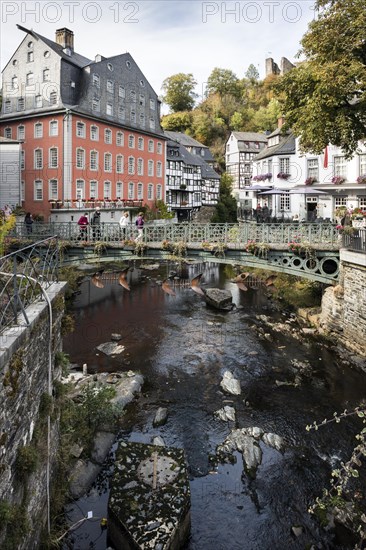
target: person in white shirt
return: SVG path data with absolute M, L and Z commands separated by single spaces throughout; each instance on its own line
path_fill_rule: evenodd
M 129 214 L 128 212 L 124 212 L 121 217 L 119 223 L 121 230 L 123 240 L 127 238 L 127 229 L 129 225 Z

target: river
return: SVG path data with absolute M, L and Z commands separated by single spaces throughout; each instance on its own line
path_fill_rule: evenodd
M 134 370 L 142 373 L 145 380 L 141 395 L 129 406 L 123 420 L 118 439 L 150 443 L 154 435 L 160 435 L 167 445 L 184 448 L 189 469 L 191 493 L 191 536 L 185 550 L 251 550 L 323 548 L 338 549 L 351 547 L 349 538 L 339 529 L 337 539 L 323 530 L 307 511 L 309 506 L 328 484 L 331 469 L 347 458 L 355 444 L 355 436 L 360 427 L 359 420 L 351 418 L 310 433 L 305 430 L 306 425 L 332 416 L 333 412 L 352 408 L 364 399 L 366 374 L 343 364 L 339 357 L 325 346 L 308 338 L 300 340 L 286 331 L 274 331 L 263 325 L 263 315 L 274 321 L 289 325 L 289 313 L 278 311 L 268 291 L 263 287 L 242 292 L 231 282 L 229 268 L 216 264 L 167 264 L 154 271 L 139 268 L 139 262 L 134 262 L 128 274 L 130 293 L 116 283 L 105 282 L 104 288 L 96 288 L 86 276 L 73 303 L 76 328 L 64 341 L 64 351 L 69 354 L 71 363 L 88 364 L 89 372 Z M 253 480 L 244 475 L 241 455 L 237 454 L 235 463 L 216 464 L 214 460 L 216 446 L 222 443 L 232 428 L 253 426 L 281 435 L 285 442 L 284 453 L 262 445 L 263 459 Z M 164 293 L 159 282 L 174 271 L 187 281 L 203 272 L 203 286 L 231 289 L 236 308 L 230 312 L 222 312 L 207 307 L 203 299 L 186 285 L 175 287 L 176 297 Z M 70 525 L 91 511 L 96 518 L 107 517 L 108 479 L 113 467 L 113 455 L 108 459 L 96 484 L 86 496 L 66 508 Z M 103 550 L 107 548 L 106 532 L 97 519 L 86 522 L 68 538 L 69 548 Z M 111 333 L 120 333 L 126 351 L 112 359 L 96 351 L 96 346 L 110 340 Z M 227 369 L 241 382 L 242 394 L 238 396 L 224 394 L 220 387 L 223 372 Z M 236 422 L 228 424 L 216 418 L 213 413 L 227 403 L 236 409 Z M 152 425 L 156 409 L 167 406 L 169 414 L 167 423 L 158 429 Z M 296 537 L 292 531 L 292 526 L 301 526 L 301 534 Z

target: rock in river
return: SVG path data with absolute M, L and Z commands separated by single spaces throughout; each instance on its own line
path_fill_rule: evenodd
M 223 379 L 220 384 L 223 390 L 231 394 L 236 395 L 240 395 L 241 393 L 241 389 L 239 380 L 235 379 L 233 375 L 230 371 L 225 371 L 223 377 Z
M 217 309 L 222 310 L 230 310 L 233 308 L 232 295 L 229 290 L 225 290 L 214 288 L 207 288 L 204 292 L 206 303 Z

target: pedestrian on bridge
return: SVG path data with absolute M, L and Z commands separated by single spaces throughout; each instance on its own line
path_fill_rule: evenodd
M 79 240 L 82 240 L 87 241 L 87 229 L 89 224 L 88 215 L 89 214 L 85 213 L 79 219 L 77 223 L 78 223 L 80 230 Z
M 123 213 L 119 221 L 119 223 L 121 230 L 121 235 L 122 239 L 126 240 L 128 236 L 127 234 L 127 230 L 129 225 L 129 214 L 127 211 Z
M 34 221 L 32 216 L 30 212 L 27 212 L 24 219 L 24 223 L 26 228 L 27 234 L 33 233 L 32 232 L 32 225 Z
M 144 221 L 143 212 L 140 212 L 136 220 L 136 224 L 138 232 L 138 235 L 136 239 L 136 242 L 138 242 L 142 241 L 143 235 L 143 231 Z

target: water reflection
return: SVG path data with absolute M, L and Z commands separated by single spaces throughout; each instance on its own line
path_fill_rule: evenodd
M 301 342 L 279 332 L 270 339 L 260 338 L 252 326 L 257 323 L 257 314 L 266 314 L 278 319 L 279 314 L 271 309 L 271 294 L 262 286 L 255 290 L 241 291 L 230 280 L 234 274 L 218 264 L 166 264 L 156 271 L 141 270 L 136 263 L 126 276 L 131 289 L 127 291 L 116 283 L 105 282 L 104 288 L 96 288 L 87 276 L 75 301 L 76 331 L 65 339 L 64 348 L 73 363 L 88 364 L 90 370 L 139 370 L 145 378 L 143 393 L 129 408 L 124 418 L 120 439 L 150 443 L 154 436 L 160 435 L 168 445 L 185 448 L 191 481 L 192 505 L 192 533 L 187 550 L 228 550 L 301 549 L 321 541 L 325 548 L 337 548 L 337 544 L 321 532 L 306 511 L 309 504 L 327 482 L 331 466 L 345 458 L 354 442 L 357 425 L 353 419 L 323 431 L 309 434 L 305 431 L 306 424 L 332 415 L 333 411 L 351 407 L 364 397 L 365 384 L 363 375 L 350 369 L 346 372 L 336 357 L 323 348 L 305 341 Z M 254 480 L 244 476 L 241 456 L 236 454 L 236 463 L 216 465 L 212 460 L 217 445 L 222 443 L 232 428 L 255 426 L 283 436 L 287 448 L 283 454 L 261 444 L 264 459 Z M 192 291 L 188 281 L 203 272 L 203 286 L 231 289 L 236 307 L 232 312 L 224 313 L 208 308 L 203 299 Z M 89 495 L 68 509 L 70 521 L 77 521 L 82 513 L 93 510 L 94 516 L 105 516 L 108 497 L 106 467 L 102 477 Z M 106 534 L 98 525 L 87 522 L 70 541 L 72 548 L 106 549 Z M 111 333 L 121 333 L 125 353 L 110 359 L 96 351 L 96 346 L 111 339 Z M 224 370 L 228 369 L 241 381 L 241 396 L 224 395 L 219 386 Z M 237 417 L 235 425 L 228 425 L 214 417 L 214 412 L 227 403 L 235 408 Z M 153 419 L 158 406 L 167 406 L 169 413 L 167 425 L 153 428 Z M 162 292 L 161 281 L 169 277 L 177 296 Z M 297 540 L 291 532 L 292 525 L 302 525 L 305 531 Z

